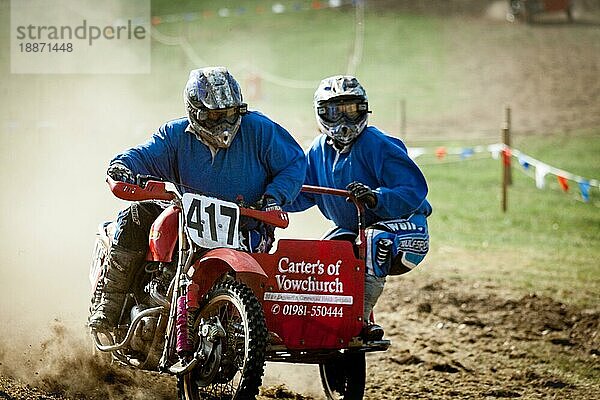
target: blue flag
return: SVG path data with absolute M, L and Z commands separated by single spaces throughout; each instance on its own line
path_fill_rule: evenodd
M 589 190 L 590 186 L 589 181 L 585 180 L 578 182 L 582 198 L 584 202 L 589 202 Z

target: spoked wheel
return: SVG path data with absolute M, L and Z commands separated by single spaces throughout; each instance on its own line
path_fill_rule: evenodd
M 326 362 L 319 365 L 321 380 L 327 400 L 358 400 L 363 399 L 366 377 L 366 366 L 365 353 L 344 353 Z
M 261 305 L 251 290 L 241 282 L 233 281 L 225 281 L 216 285 L 200 304 L 199 312 L 195 317 L 194 325 L 195 349 L 201 343 L 197 330 L 202 329 L 201 324 L 208 322 L 220 324 L 224 332 L 215 343 L 206 361 L 197 365 L 188 373 L 178 378 L 179 400 L 222 399 L 250 399 L 255 397 L 261 384 L 264 369 L 267 332 L 264 314 Z

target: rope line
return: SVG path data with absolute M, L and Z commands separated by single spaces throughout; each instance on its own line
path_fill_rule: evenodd
M 360 0 L 361 1 L 356 1 L 355 8 L 355 34 L 353 50 L 352 54 L 349 59 L 347 70 L 347 75 L 350 75 L 354 76 L 359 65 L 362 59 L 363 50 L 364 46 L 364 34 L 365 30 L 364 15 L 364 1 Z
M 365 29 L 364 16 L 364 10 L 365 8 L 363 0 L 357 0 L 354 2 L 355 8 L 355 32 L 353 50 L 348 61 L 347 74 L 354 75 L 361 61 L 364 47 L 364 33 Z M 251 66 L 247 64 L 242 64 L 239 68 L 243 71 L 257 76 L 270 83 L 283 87 L 294 89 L 314 89 L 317 85 L 317 80 L 299 80 L 283 77 Z M 169 36 L 162 33 L 154 26 L 151 26 L 151 37 L 162 44 L 170 46 L 179 46 L 191 62 L 195 65 L 208 65 L 196 52 L 185 36 Z

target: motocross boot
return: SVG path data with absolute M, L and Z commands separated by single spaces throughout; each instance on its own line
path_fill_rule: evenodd
M 88 326 L 95 330 L 112 330 L 117 324 L 120 316 L 127 291 L 130 272 L 135 270 L 143 259 L 144 255 L 139 252 L 130 250 L 124 248 L 113 244 L 110 249 L 107 268 L 102 283 L 102 291 L 100 300 L 93 311 L 88 320 Z
M 384 331 L 382 327 L 372 322 L 371 318 L 373 309 L 383 290 L 386 278 L 384 277 L 379 277 L 369 274 L 365 274 L 364 311 L 363 320 L 365 322 L 361 335 L 365 341 L 376 341 L 381 340 L 384 334 Z
M 368 342 L 373 341 L 378 341 L 382 339 L 384 335 L 384 331 L 382 327 L 374 323 L 364 326 L 361 333 L 362 338 Z

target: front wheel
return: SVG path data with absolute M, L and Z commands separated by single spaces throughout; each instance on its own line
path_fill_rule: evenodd
M 366 377 L 366 364 L 365 353 L 344 353 L 319 365 L 321 380 L 327 400 L 358 400 L 363 399 Z
M 214 351 L 202 365 L 198 365 L 188 373 L 178 378 L 179 400 L 220 399 L 254 399 L 262 382 L 264 369 L 267 332 L 264 314 L 261 305 L 252 291 L 243 283 L 236 281 L 226 281 L 217 284 L 204 298 L 194 319 L 195 348 L 201 343 L 197 333 L 202 321 L 218 319 L 225 333 L 215 346 Z

